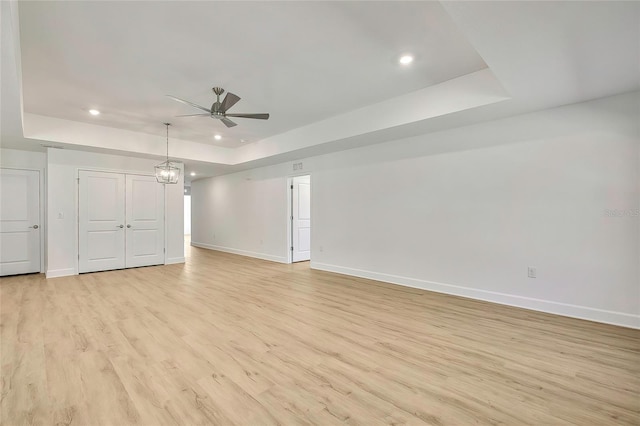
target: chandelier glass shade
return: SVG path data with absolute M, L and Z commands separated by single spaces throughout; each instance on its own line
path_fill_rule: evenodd
M 164 123 L 166 127 L 166 136 L 167 150 L 166 161 L 163 162 L 155 166 L 155 176 L 158 183 L 169 184 L 177 184 L 179 179 L 181 170 L 176 163 L 170 161 L 169 156 L 169 141 L 168 130 L 171 123 Z

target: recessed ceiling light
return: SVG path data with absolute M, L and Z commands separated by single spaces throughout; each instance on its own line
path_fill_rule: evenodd
M 196 173 L 195 172 L 191 172 L 190 175 L 192 176 L 196 176 Z
M 91 109 L 90 108 L 89 113 L 92 115 L 96 116 L 100 114 L 100 111 L 99 111 L 95 109 Z
M 245 139 L 240 139 L 240 142 L 243 143 L 247 142 L 247 140 Z
M 218 134 L 217 133 L 214 137 L 215 140 L 221 140 L 222 138 L 222 136 Z
M 399 60 L 400 64 L 405 65 L 407 65 L 413 62 L 414 58 L 412 55 L 407 55 L 409 54 L 401 56 Z

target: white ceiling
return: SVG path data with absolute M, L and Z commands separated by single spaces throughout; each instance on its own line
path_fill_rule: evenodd
M 252 142 L 485 68 L 485 64 L 438 2 L 93 2 L 51 1 L 47 2 L 24 2 L 19 5 L 24 106 L 25 112 L 155 134 L 162 130 L 161 122 L 173 121 L 172 135 L 181 139 L 232 147 L 241 146 L 240 138 Z M 169 94 L 209 107 L 215 99 L 210 88 L 220 85 L 243 99 L 229 112 L 270 112 L 270 121 L 237 119 L 238 126 L 228 129 L 219 121 L 204 117 L 176 118 L 172 116 L 201 112 L 164 97 Z M 404 52 L 411 52 L 417 58 L 410 68 L 399 66 L 398 57 Z M 97 118 L 86 114 L 91 107 L 103 113 Z M 224 136 L 219 142 L 213 139 L 215 132 Z
M 171 121 L 172 155 L 185 161 L 187 171 L 194 170 L 203 177 L 374 143 L 640 89 L 640 2 L 244 2 L 33 2 L 2 4 L 2 147 L 38 149 L 42 140 L 77 149 L 161 158 L 164 150 L 164 121 Z M 231 130 L 208 118 L 177 118 L 173 115 L 197 112 L 164 96 L 168 93 L 207 106 L 214 100 L 210 88 L 219 84 L 243 98 L 231 112 L 270 112 L 270 121 L 237 119 L 239 125 Z M 401 67 L 396 60 L 404 52 L 412 52 L 417 58 L 410 67 Z M 86 114 L 90 107 L 103 111 L 96 119 Z M 224 135 L 220 143 L 213 139 L 214 132 Z

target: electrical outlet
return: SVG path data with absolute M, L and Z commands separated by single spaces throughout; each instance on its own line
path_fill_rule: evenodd
M 322 252 L 323 252 L 324 248 L 323 250 L 323 246 L 319 246 L 319 251 Z
M 528 277 L 531 278 L 536 278 L 536 268 L 532 267 L 528 267 Z

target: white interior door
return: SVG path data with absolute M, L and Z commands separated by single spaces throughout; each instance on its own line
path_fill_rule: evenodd
M 310 176 L 300 176 L 293 178 L 292 201 L 292 261 L 294 262 L 310 260 L 311 205 Z
M 116 173 L 85 171 L 79 171 L 79 272 L 89 272 L 125 268 L 125 175 Z
M 164 185 L 158 184 L 154 176 L 126 175 L 126 267 L 133 267 L 164 264 Z
M 39 172 L 30 170 L 0 169 L 0 276 L 40 272 L 40 211 Z

